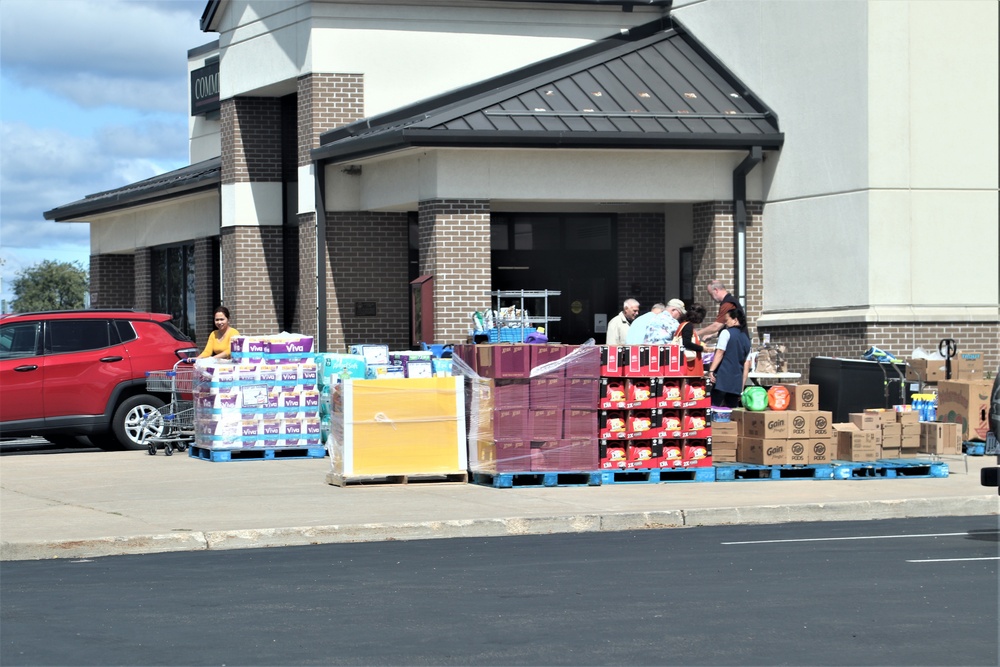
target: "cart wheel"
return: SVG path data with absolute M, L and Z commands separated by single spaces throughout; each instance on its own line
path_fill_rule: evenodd
M 177 450 L 181 452 L 183 452 L 187 450 L 187 444 L 185 443 L 181 443 L 177 445 Z
M 155 443 L 149 443 L 147 446 L 148 454 L 151 455 L 155 455 L 156 453 L 156 448 L 157 450 Z
M 173 449 L 172 445 L 168 444 L 164 447 L 164 452 L 166 456 L 172 456 L 173 454 Z

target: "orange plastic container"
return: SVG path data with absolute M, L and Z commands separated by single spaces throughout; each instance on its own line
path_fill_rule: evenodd
M 771 410 L 778 411 L 786 410 L 789 406 L 790 402 L 790 393 L 786 387 L 779 385 L 775 385 L 768 389 L 768 405 Z

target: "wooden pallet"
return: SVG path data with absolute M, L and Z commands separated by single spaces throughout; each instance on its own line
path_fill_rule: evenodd
M 443 483 L 464 484 L 468 483 L 468 472 L 441 474 L 412 474 L 390 475 L 345 475 L 329 471 L 325 477 L 328 484 L 340 487 L 382 485 L 401 485 L 425 483 Z

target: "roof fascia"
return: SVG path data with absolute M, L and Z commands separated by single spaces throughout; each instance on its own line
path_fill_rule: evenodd
M 120 195 L 92 200 L 86 199 L 50 210 L 43 213 L 44 219 L 59 222 L 73 221 L 83 216 L 90 216 L 108 213 L 135 206 L 153 204 L 183 196 L 196 194 L 217 189 L 221 180 L 220 173 L 163 190 L 157 190 L 147 193 L 124 193 Z

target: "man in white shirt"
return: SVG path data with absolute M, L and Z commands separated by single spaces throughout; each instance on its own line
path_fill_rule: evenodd
M 631 322 L 635 319 L 638 314 L 639 308 L 639 302 L 632 298 L 624 300 L 622 311 L 613 318 L 608 324 L 606 340 L 606 345 L 624 345 Z

